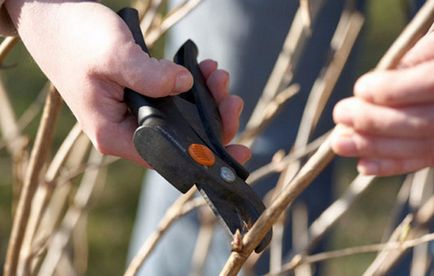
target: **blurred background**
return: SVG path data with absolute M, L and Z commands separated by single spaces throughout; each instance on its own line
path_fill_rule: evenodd
M 128 244 L 135 216 L 137 202 L 143 176 L 145 171 L 136 165 L 126 161 L 119 161 L 110 166 L 105 183 L 92 202 L 87 225 L 89 245 L 88 257 L 89 261 L 87 275 L 121 275 L 125 269 Z M 378 242 L 387 223 L 395 197 L 400 184 L 394 179 L 381 179 L 376 185 L 372 186 L 334 228 L 329 248 L 334 249 Z M 403 1 L 395 0 L 369 0 L 367 4 L 367 16 L 363 35 L 365 36 L 358 60 L 358 74 L 371 70 L 405 25 L 406 17 Z M 22 114 L 28 105 L 33 102 L 46 82 L 45 78 L 21 43 L 6 60 L 6 64 L 13 66 L 0 71 L 0 76 L 4 81 L 18 117 Z M 11 227 L 11 214 L 12 196 L 10 159 L 3 148 L 0 152 L 0 265 L 4 262 L 8 238 Z M 363 254 L 329 261 L 325 263 L 327 275 L 359 275 L 373 259 L 374 254 Z M 355 176 L 354 161 L 347 159 L 339 159 L 339 169 L 336 173 L 336 196 L 342 191 Z M 55 146 L 59 146 L 75 121 L 69 110 L 64 105 L 61 116 L 56 125 Z M 128 5 L 130 1 L 102 1 L 115 10 Z M 26 133 L 33 139 L 39 122 L 39 117 L 26 129 Z M 162 47 L 164 42 L 160 42 L 154 50 L 154 56 L 163 56 Z

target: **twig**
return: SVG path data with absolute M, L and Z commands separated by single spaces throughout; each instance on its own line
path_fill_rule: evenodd
M 149 45 L 153 45 L 166 31 L 182 19 L 202 2 L 202 0 L 187 0 L 182 3 L 175 8 L 170 12 L 156 28 L 150 30 L 146 34 L 146 41 Z
M 158 14 L 160 8 L 163 2 L 162 0 L 151 0 L 146 11 L 146 13 L 143 13 L 143 18 L 141 21 L 140 26 L 144 34 L 147 34 L 150 30 L 154 21 Z M 147 40 L 147 36 L 145 36 L 146 38 Z
M 133 259 L 129 265 L 124 275 L 125 276 L 131 276 L 136 275 L 138 271 L 144 262 L 156 246 L 158 242 L 174 222 L 182 216 L 191 211 L 199 205 L 203 205 L 204 201 L 201 199 L 197 201 L 193 200 L 192 199 L 197 189 L 192 187 L 188 192 L 177 199 L 169 208 L 162 219 L 160 220 L 159 224 L 154 232 L 149 236 L 142 246 L 137 254 Z
M 413 19 L 406 27 L 400 35 L 380 61 L 377 68 L 386 69 L 394 68 L 400 63 L 400 58 L 395 57 L 402 57 L 409 49 L 409 45 L 414 45 L 421 37 L 427 33 L 433 23 L 433 19 L 434 1 L 428 0 L 419 11 Z
M 303 157 L 312 153 L 317 150 L 322 143 L 323 143 L 330 133 L 331 132 L 327 132 L 327 133 L 319 137 L 313 141 L 305 147 L 301 148 L 296 148 L 283 158 L 279 158 L 279 160 L 274 160 L 268 164 L 261 167 L 252 172 L 247 180 L 248 183 L 252 184 L 258 181 L 264 177 L 272 173 L 277 173 L 281 172 L 291 163 Z
M 38 274 L 42 276 L 53 275 L 54 272 L 58 264 L 64 253 L 65 248 L 69 241 L 74 230 L 82 215 L 86 210 L 88 208 L 91 197 L 95 190 L 100 176 L 100 170 L 91 168 L 86 171 L 80 185 L 75 195 L 72 206 L 67 211 L 59 229 L 54 235 L 50 243 L 48 251 L 44 261 Z M 89 158 L 91 162 L 100 163 L 103 161 L 103 156 L 95 150 L 93 150 Z
M 329 140 L 326 140 L 314 155 L 310 158 L 290 184 L 285 186 L 279 195 L 258 219 L 249 231 L 244 235 L 242 243 L 242 250 L 236 252 L 232 252 L 226 264 L 221 273 L 221 275 L 236 275 L 244 262 L 258 244 L 269 230 L 281 214 L 286 208 L 312 181 L 326 166 L 331 161 L 334 156 L 330 149 Z
M 0 140 L 0 150 L 4 147 L 10 145 L 11 141 L 15 141 L 21 139 L 28 140 L 21 136 L 21 132 L 35 119 L 42 108 L 48 89 L 49 84 L 48 82 L 47 86 L 42 89 L 36 98 L 31 104 L 18 119 L 16 123 L 19 131 L 15 133 L 16 137 L 11 135 Z M 0 103 L 4 101 L 0 99 Z M 25 143 L 27 145 L 27 141 L 24 141 Z
M 19 40 L 19 38 L 15 36 L 16 37 L 6 37 L 2 42 L 0 45 L 0 65 L 2 65 L 5 59 L 17 43 Z
M 297 202 L 291 210 L 292 216 L 292 248 L 296 251 L 300 252 L 303 248 L 308 242 L 308 236 L 304 234 L 309 230 L 308 227 L 308 210 L 306 205 L 302 202 Z M 295 271 L 295 275 L 303 275 L 307 276 L 312 275 L 312 268 L 308 265 L 300 265 Z M 270 272 L 276 271 L 280 271 L 282 264 L 273 270 L 272 271 L 270 266 Z
M 81 129 L 77 123 L 72 129 L 60 147 L 48 168 L 45 178 L 45 182 L 37 187 L 35 195 L 33 200 L 28 223 L 21 248 L 20 259 L 22 260 L 21 264 L 23 267 L 17 269 L 22 272 L 26 271 L 30 271 L 29 267 L 32 255 L 32 243 L 42 218 L 43 211 L 48 203 L 53 187 L 53 182 L 59 173 L 60 169 L 81 133 Z
M 329 230 L 349 209 L 360 195 L 372 184 L 375 177 L 369 176 L 358 175 L 352 182 L 342 196 L 332 204 L 312 223 L 307 232 L 306 237 L 309 238 L 305 244 L 298 249 L 294 250 L 296 252 L 287 265 L 299 263 L 300 258 L 304 258 L 308 253 Z M 301 240 L 305 239 L 304 237 L 300 237 Z
M 387 243 L 392 244 L 396 242 L 401 242 L 405 240 L 413 238 L 419 235 L 421 228 L 425 227 L 434 217 L 434 196 L 431 196 L 416 213 L 407 215 L 401 223 L 395 230 L 392 234 Z M 384 275 L 402 255 L 405 251 L 406 248 L 401 248 L 394 252 L 390 252 L 382 250 L 375 259 L 363 275 Z
M 270 101 L 272 101 L 276 95 L 286 87 L 287 87 L 292 79 L 292 69 L 297 67 L 302 51 L 310 36 L 309 32 L 303 27 L 302 11 L 300 7 L 297 11 L 280 53 L 262 94 L 259 99 L 246 125 L 246 129 L 255 129 L 258 124 L 263 120 L 263 111 Z M 312 22 L 315 22 L 317 15 L 325 1 L 323 0 L 317 0 L 313 6 L 312 4 L 311 15 Z
M 30 161 L 23 186 L 14 220 L 9 243 L 6 261 L 4 268 L 4 275 L 9 276 L 16 275 L 16 271 L 23 238 L 26 229 L 32 201 L 38 182 L 42 167 L 45 161 L 49 146 L 51 143 L 52 137 L 54 130 L 54 123 L 59 112 L 62 100 L 60 96 L 53 86 L 48 95 L 33 149 L 31 154 Z
M 12 157 L 14 159 L 21 155 L 23 147 L 25 143 L 24 139 L 21 136 L 21 132 L 17 122 L 15 114 L 3 83 L 3 81 L 0 81 L 0 129 L 8 151 Z
M 252 127 L 245 129 L 235 143 L 243 144 L 249 147 L 254 143 L 254 140 L 264 129 L 279 113 L 290 99 L 298 93 L 300 88 L 298 84 L 293 84 L 288 87 L 281 92 L 272 100 L 268 103 L 263 112 L 263 117 L 261 121 L 256 124 Z
M 303 251 L 306 253 L 318 242 L 320 238 L 324 236 L 328 231 L 349 209 L 353 204 L 371 185 L 375 179 L 375 177 L 371 176 L 358 175 L 352 182 L 342 196 L 328 207 L 311 225 L 309 229 L 309 242 Z
M 64 211 L 69 201 L 68 198 L 71 192 L 72 187 L 72 183 L 61 182 L 57 179 L 57 184 L 50 197 L 50 201 L 47 205 L 44 210 L 43 216 L 32 244 L 32 254 L 37 257 L 37 252 L 44 252 L 47 245 L 47 241 L 61 221 L 61 217 L 64 215 Z M 71 151 L 65 164 L 62 171 L 66 171 L 69 169 L 73 170 L 81 165 L 90 147 L 90 142 L 88 138 L 83 135 L 81 135 Z M 39 263 L 42 259 L 36 259 L 32 265 L 32 271 L 34 271 L 34 267 L 39 267 Z M 99 166 L 94 165 L 94 166 L 87 169 L 99 169 Z
M 265 275 L 269 276 L 284 275 L 290 271 L 303 264 L 307 264 L 319 262 L 335 258 L 339 258 L 359 254 L 371 253 L 373 252 L 384 251 L 391 252 L 389 251 L 408 249 L 434 240 L 434 233 L 430 233 L 415 239 L 409 240 L 403 242 L 383 243 L 368 245 L 359 246 L 353 247 L 337 250 L 325 252 L 320 253 L 308 256 L 299 256 L 296 263 L 289 264 L 285 265 L 282 270 L 276 273 L 271 273 Z
M 312 156 L 290 184 L 285 187 L 270 207 L 263 213 L 243 239 L 243 246 L 241 251 L 232 252 L 220 275 L 236 275 L 247 258 L 273 225 L 280 215 L 289 205 L 311 182 L 326 166 L 332 160 L 334 156 L 328 138 L 313 156 Z M 407 38 L 405 41 L 399 37 L 397 42 L 403 45 L 399 48 L 407 50 L 411 48 L 416 40 L 414 39 L 427 31 L 430 23 L 434 21 L 434 0 L 426 3 L 422 13 L 417 14 L 413 22 L 418 22 L 418 24 L 410 23 L 412 27 L 405 30 L 402 35 Z M 400 60 L 406 51 L 395 51 L 394 54 L 386 53 L 387 61 L 383 61 L 377 66 L 376 70 L 384 70 L 393 68 Z M 396 47 L 392 45 L 392 50 Z
M 385 230 L 382 237 L 381 242 L 385 242 L 391 234 L 395 227 L 396 222 L 398 221 L 401 214 L 402 214 L 409 197 L 410 192 L 413 180 L 414 172 L 406 176 L 397 195 L 395 203 L 392 209 L 391 215 L 386 219 L 389 221 Z
M 193 254 L 192 260 L 191 271 L 190 276 L 199 276 L 204 275 L 204 268 L 209 251 L 211 245 L 214 232 L 216 219 L 209 208 L 201 208 L 201 226 L 197 237 L 196 244 Z
M 320 75 L 314 83 L 308 98 L 299 126 L 299 130 L 295 141 L 294 146 L 298 147 L 306 145 L 313 131 L 316 127 L 323 111 L 340 76 L 362 27 L 364 20 L 363 16 L 358 12 L 351 12 L 344 9 L 332 39 L 330 47 L 333 54 L 328 64 L 325 65 Z
M 142 21 L 144 17 L 148 12 L 149 10 L 151 5 L 150 5 L 152 1 L 135 0 L 131 5 L 131 7 L 135 8 L 138 12 L 140 21 Z
M 330 45 L 331 50 L 334 54 L 330 60 L 324 67 L 320 75 L 315 82 L 309 95 L 307 103 L 303 113 L 298 132 L 295 140 L 294 147 L 299 148 L 306 146 L 313 131 L 316 127 L 320 116 L 342 71 L 357 37 L 363 24 L 363 17 L 357 12 L 352 12 L 344 9 L 341 16 Z M 280 176 L 276 186 L 272 193 L 268 198 L 274 198 L 276 194 L 280 192 L 282 188 L 285 184 L 290 182 L 299 170 L 302 162 L 298 159 L 296 162 L 290 163 Z M 270 249 L 271 271 L 280 267 L 281 257 L 281 246 L 278 241 L 272 241 Z M 274 225 L 274 229 L 283 229 L 286 215 L 285 210 Z
M 312 18 L 309 0 L 299 0 L 300 4 L 299 4 L 302 16 L 302 18 L 301 16 L 303 22 L 304 28 L 311 32 L 312 26 Z

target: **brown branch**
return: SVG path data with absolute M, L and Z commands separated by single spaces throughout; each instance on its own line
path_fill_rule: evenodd
M 278 93 L 288 86 L 292 79 L 292 74 L 293 68 L 297 67 L 299 61 L 301 57 L 302 50 L 310 37 L 309 31 L 304 27 L 301 7 L 299 8 L 296 13 L 289 31 L 284 42 L 282 49 L 274 66 L 273 70 L 259 99 L 246 125 L 246 129 L 253 129 L 262 121 L 263 115 L 263 111 L 271 100 L 272 101 Z M 323 0 L 316 0 L 311 10 L 311 19 L 313 23 L 316 20 L 318 13 L 325 1 Z
M 333 54 L 328 64 L 325 65 L 320 75 L 316 80 L 313 85 L 300 122 L 299 129 L 294 145 L 296 148 L 307 144 L 312 133 L 316 127 L 320 117 L 326 105 L 347 61 L 356 40 L 363 25 L 364 19 L 362 15 L 358 12 L 353 12 L 344 10 L 342 14 L 330 44 L 331 51 Z
M 249 147 L 254 143 L 255 139 L 265 128 L 279 113 L 290 99 L 298 93 L 300 88 L 298 84 L 293 84 L 288 87 L 278 94 L 274 99 L 269 102 L 263 111 L 263 116 L 261 121 L 251 125 L 242 132 L 236 143 L 243 144 Z
M 36 118 L 42 108 L 48 89 L 46 86 L 40 92 L 36 98 L 31 104 L 18 119 L 16 123 L 18 127 L 18 132 L 14 130 L 15 136 L 11 135 L 0 140 L 0 149 L 10 145 L 16 141 L 21 139 L 26 140 L 22 142 L 27 146 L 28 143 L 26 138 L 21 136 L 21 134 L 26 127 Z M 2 104 L 3 100 L 0 99 L 0 107 Z M 17 151 L 18 153 L 21 149 Z M 11 154 L 13 152 L 9 151 Z M 48 84 L 47 86 L 49 86 L 49 82 Z
M 140 27 L 141 27 L 143 33 L 146 34 L 149 32 L 159 12 L 161 6 L 163 2 L 162 0 L 150 0 L 149 3 L 145 13 L 143 13 L 143 18 L 140 23 Z M 147 36 L 145 34 L 145 36 L 147 40 Z
M 202 2 L 202 0 L 187 0 L 180 4 L 171 11 L 169 13 L 162 21 L 158 26 L 154 28 L 149 30 L 146 34 L 146 41 L 149 45 L 153 45 L 166 31 L 177 23 L 182 19 Z
M 316 151 L 319 147 L 326 139 L 330 132 L 327 133 L 319 137 L 306 146 L 302 148 L 297 148 L 292 151 L 283 158 L 278 158 L 278 160 L 273 160 L 269 163 L 259 168 L 252 172 L 247 180 L 248 183 L 252 184 L 272 173 L 277 173 L 281 172 L 288 166 L 293 162 L 297 161 L 297 160 L 306 156 Z
M 304 27 L 306 29 L 310 31 L 311 31 L 312 23 L 312 17 L 310 5 L 310 1 L 308 0 L 299 0 L 299 4 L 301 12 L 301 16 Z
M 215 227 L 216 222 L 216 218 L 209 208 L 201 208 L 200 211 L 201 226 L 198 233 L 195 248 L 193 252 L 191 271 L 190 276 L 199 276 L 204 275 L 204 269 L 211 245 Z
M 253 226 L 245 235 L 242 242 L 242 250 L 232 253 L 221 273 L 221 275 L 236 275 L 247 258 L 269 230 L 279 217 L 280 215 L 287 207 L 312 181 L 326 166 L 330 162 L 334 156 L 330 148 L 329 140 L 326 141 L 311 158 L 310 158 L 290 184 L 286 185 L 278 196 L 259 218 Z
M 32 255 L 36 257 L 42 255 L 37 252 L 45 252 L 48 240 L 60 222 L 66 208 L 69 203 L 69 198 L 73 187 L 71 182 L 61 182 L 59 177 L 53 190 L 54 191 L 50 191 L 49 201 L 46 206 L 38 228 L 33 241 L 32 242 Z M 78 167 L 80 167 L 88 152 L 91 144 L 87 136 L 81 135 L 75 144 L 62 169 L 62 174 L 70 170 L 74 170 Z M 35 267 L 40 267 L 41 258 L 36 258 L 32 263 L 32 271 L 34 271 Z M 95 165 L 91 168 L 88 168 L 88 170 L 92 169 L 96 170 L 101 167 Z M 46 188 L 40 191 L 48 191 Z
M 236 275 L 248 257 L 270 229 L 280 215 L 289 205 L 312 181 L 326 166 L 334 157 L 328 139 L 309 160 L 296 176 L 282 191 L 269 208 L 267 208 L 243 239 L 242 251 L 232 252 L 220 275 Z M 410 49 L 418 38 L 428 30 L 429 26 L 434 20 L 434 0 L 426 3 L 424 7 L 416 16 L 414 20 L 410 23 L 410 27 L 406 28 L 400 37 L 404 37 L 407 39 L 398 38 L 397 41 L 391 48 L 392 53 L 388 51 L 376 69 L 381 70 L 391 69 L 398 64 L 404 53 Z M 405 49 L 400 51 L 394 51 L 398 42 L 401 46 L 400 49 Z
M 58 231 L 53 234 L 49 242 L 50 242 L 48 251 L 43 263 L 38 273 L 38 275 L 44 276 L 53 274 L 58 264 L 65 252 L 65 248 L 71 238 L 74 229 L 89 206 L 92 196 L 97 188 L 98 180 L 100 180 L 101 174 L 101 169 L 89 168 L 85 173 L 78 189 L 74 197 L 72 204 L 66 213 L 61 224 Z M 103 156 L 95 150 L 93 150 L 89 158 L 90 162 L 103 163 Z
M 80 136 L 81 132 L 81 128 L 76 124 L 72 129 L 60 147 L 48 168 L 45 178 L 45 182 L 37 187 L 34 198 L 32 202 L 32 207 L 30 213 L 29 219 L 21 248 L 20 258 L 22 267 L 18 267 L 18 271 L 30 271 L 29 267 L 32 255 L 32 244 L 38 228 L 42 219 L 43 212 L 47 205 L 54 186 L 54 180 L 58 175 L 62 166 L 77 140 Z
M 9 276 L 16 275 L 16 271 L 23 238 L 26 229 L 31 207 L 31 203 L 35 193 L 42 168 L 45 162 L 47 153 L 50 146 L 54 130 L 54 123 L 59 112 L 62 100 L 60 96 L 54 87 L 52 87 L 48 95 L 35 141 L 25 179 L 14 220 L 10 238 L 4 270 L 4 275 Z
M 388 252 L 398 250 L 403 250 L 408 249 L 414 247 L 418 245 L 424 244 L 434 240 L 434 233 L 431 233 L 414 239 L 401 242 L 385 243 L 366 245 L 353 247 L 342 249 L 319 253 L 314 255 L 306 256 L 298 256 L 297 261 L 290 264 L 285 265 L 280 272 L 266 274 L 267 276 L 286 275 L 289 271 L 293 270 L 297 267 L 304 264 L 308 264 L 325 261 L 330 259 L 350 256 L 358 254 L 362 254 L 375 252 L 382 251 Z
M 6 58 L 17 43 L 19 40 L 19 38 L 17 37 L 6 37 L 2 42 L 0 46 L 0 65 L 3 65 L 5 58 Z
M 412 214 L 407 215 L 401 223 L 391 235 L 387 244 L 392 244 L 396 242 L 402 242 L 408 239 L 414 238 L 420 235 L 420 233 L 434 217 L 434 196 L 431 196 L 414 215 Z M 384 250 L 381 251 L 369 267 L 365 272 L 364 275 L 385 275 L 390 269 L 400 258 L 406 250 L 406 248 L 398 248 L 400 249 L 393 252 L 389 252 Z
M 133 259 L 129 265 L 124 275 L 125 276 L 131 276 L 136 275 L 138 271 L 144 262 L 149 256 L 156 246 L 159 241 L 175 221 L 184 215 L 196 208 L 200 205 L 204 205 L 204 201 L 201 197 L 198 201 L 192 199 L 197 189 L 194 187 L 185 194 L 179 197 L 169 208 L 162 219 L 160 220 L 159 224 L 154 232 L 149 236 L 142 246 L 137 254 Z

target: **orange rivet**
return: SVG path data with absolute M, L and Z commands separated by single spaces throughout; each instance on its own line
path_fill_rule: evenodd
M 192 159 L 196 162 L 201 165 L 208 166 L 208 167 L 214 165 L 215 161 L 215 157 L 213 153 L 207 146 L 200 144 L 191 144 L 188 149 L 188 152 Z

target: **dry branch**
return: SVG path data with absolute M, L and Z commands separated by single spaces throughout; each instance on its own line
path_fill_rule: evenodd
M 289 205 L 310 183 L 326 166 L 332 160 L 334 156 L 327 139 L 316 153 L 311 157 L 296 176 L 293 181 L 286 186 L 278 197 L 274 200 L 272 205 L 264 212 L 243 239 L 242 249 L 231 254 L 220 275 L 236 275 L 247 258 L 276 221 L 280 215 Z M 427 2 L 424 6 L 392 46 L 380 62 L 376 69 L 381 70 L 391 69 L 398 64 L 403 55 L 408 51 L 421 36 L 427 32 L 431 24 L 434 20 L 434 0 Z M 402 49 L 396 52 L 396 48 Z
M 3 65 L 5 59 L 17 43 L 19 40 L 19 38 L 17 37 L 6 37 L 2 42 L 0 46 L 0 65 Z
M 163 0 L 152 0 L 150 1 L 149 2 L 148 7 L 145 13 L 143 13 L 143 18 L 140 23 L 140 27 L 141 27 L 143 33 L 146 34 L 148 33 L 156 19 L 159 15 L 159 11 L 163 2 Z
M 418 237 L 427 225 L 434 217 L 434 196 L 431 196 L 416 213 L 407 215 L 394 231 L 386 244 L 393 244 L 397 242 L 401 243 L 406 240 Z M 370 266 L 365 272 L 364 275 L 382 275 L 386 274 L 405 252 L 407 248 L 399 248 L 392 252 L 382 250 Z
M 43 164 L 44 165 L 48 151 L 49 146 L 51 142 L 54 130 L 54 123 L 59 112 L 62 100 L 60 96 L 54 87 L 52 87 L 48 95 L 35 141 L 31 155 L 30 160 L 15 216 L 9 242 L 6 260 L 4 268 L 4 275 L 9 276 L 16 275 L 17 271 L 16 271 L 23 238 L 26 229 L 31 207 L 31 203 L 37 187 Z
M 320 117 L 342 72 L 357 38 L 363 25 L 364 19 L 362 15 L 358 12 L 353 12 L 344 10 L 332 39 L 330 47 L 333 54 L 328 64 L 327 63 L 322 72 L 313 85 L 306 104 L 300 124 L 299 130 L 294 145 L 296 147 L 304 146 L 308 143 L 309 139 L 317 125 Z
M 286 265 L 282 270 L 276 273 L 272 273 L 266 274 L 267 276 L 276 275 L 286 275 L 290 271 L 301 265 L 324 261 L 329 259 L 338 258 L 360 254 L 370 253 L 375 252 L 382 251 L 389 252 L 393 251 L 406 249 L 414 247 L 418 245 L 427 243 L 434 240 L 434 232 L 414 239 L 401 242 L 385 243 L 376 244 L 359 246 L 353 247 L 337 250 L 319 253 L 314 255 L 306 256 L 300 256 L 296 263 L 290 265 Z
M 67 157 L 82 132 L 77 123 L 72 129 L 60 147 L 48 168 L 45 178 L 45 182 L 38 186 L 36 190 L 35 195 L 32 202 L 32 206 L 26 231 L 24 236 L 20 256 L 22 268 L 18 267 L 18 271 L 30 271 L 29 266 L 33 255 L 32 246 L 33 241 L 42 218 L 43 212 L 47 204 L 54 187 L 53 182 L 58 175 L 61 168 Z
M 146 41 L 149 45 L 153 45 L 167 30 L 173 26 L 183 18 L 195 8 L 203 1 L 201 0 L 187 0 L 180 4 L 171 11 L 169 13 L 155 28 L 149 30 L 145 35 Z
M 70 194 L 73 187 L 71 182 L 60 181 L 60 177 L 53 188 L 53 190 L 47 198 L 49 201 L 44 209 L 43 215 L 39 226 L 32 242 L 32 254 L 36 256 L 36 252 L 45 252 L 46 250 L 47 242 L 52 233 L 54 233 L 56 228 L 61 222 L 62 217 L 69 201 Z M 64 173 L 69 170 L 74 170 L 82 164 L 90 147 L 90 140 L 82 134 L 74 145 L 68 158 L 65 163 L 65 165 L 62 169 L 63 174 Z M 32 261 L 32 271 L 34 271 L 35 267 L 39 267 L 42 260 L 41 258 Z M 89 166 L 87 170 L 92 169 L 96 170 L 102 167 L 98 166 Z M 47 188 L 41 191 L 48 191 Z M 47 187 L 47 185 L 43 185 L 43 187 Z
M 191 270 L 190 276 L 199 276 L 204 275 L 204 269 L 211 245 L 216 223 L 216 219 L 214 215 L 209 208 L 201 208 L 200 211 L 201 226 L 199 230 L 196 242 L 195 248 L 193 252 Z
M 266 85 L 263 92 L 258 101 L 251 116 L 246 125 L 246 129 L 255 129 L 260 124 L 263 119 L 263 111 L 266 107 L 276 96 L 288 86 L 292 79 L 292 70 L 296 67 L 298 63 L 305 45 L 310 36 L 309 31 L 304 27 L 303 20 L 303 12 L 301 7 L 297 11 L 290 29 L 287 35 L 281 51 Z M 311 21 L 315 22 L 317 16 L 325 0 L 316 0 L 311 7 Z
M 129 265 L 124 275 L 125 276 L 131 276 L 136 275 L 138 271 L 144 262 L 150 254 L 154 249 L 158 242 L 175 221 L 192 210 L 200 205 L 204 205 L 204 201 L 201 199 L 197 201 L 192 200 L 193 197 L 197 189 L 194 187 L 185 194 L 179 197 L 169 208 L 159 223 L 156 230 L 149 236 L 142 246 L 137 254 L 133 259 Z
M 89 206 L 90 201 L 98 183 L 98 181 L 101 176 L 101 169 L 88 168 L 85 173 L 78 189 L 74 197 L 73 203 L 66 213 L 59 229 L 49 240 L 48 251 L 40 270 L 39 270 L 38 275 L 44 276 L 53 274 L 64 253 L 66 245 L 67 245 L 76 226 L 79 222 L 82 216 L 86 211 Z M 103 161 L 103 156 L 95 150 L 93 150 L 89 158 L 89 162 L 102 163 Z

